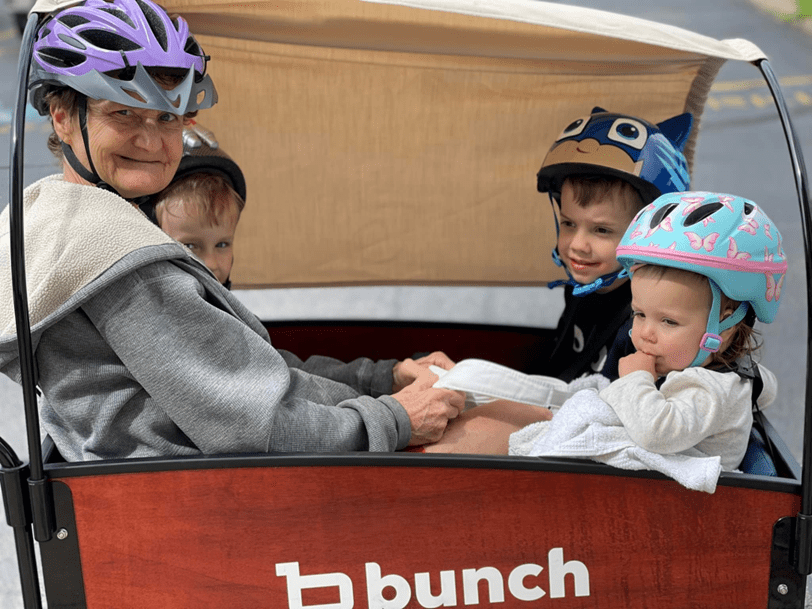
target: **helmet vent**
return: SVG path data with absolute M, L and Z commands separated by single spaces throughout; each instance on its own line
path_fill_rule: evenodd
M 75 28 L 75 27 L 89 23 L 89 20 L 81 16 L 77 15 L 70 15 L 70 14 L 58 18 L 57 20 L 65 25 L 70 28 Z
M 135 24 L 126 12 L 116 7 L 110 7 L 108 8 L 101 8 L 98 9 L 109 14 L 119 19 L 127 24 L 134 29 L 136 28 Z
M 86 60 L 86 56 L 81 53 L 68 50 L 51 47 L 44 47 L 38 50 L 37 57 L 41 62 L 59 68 L 71 68 L 80 65 Z
M 136 0 L 137 3 L 147 20 L 153 34 L 163 50 L 167 52 L 168 46 L 168 36 L 161 18 L 152 8 L 150 5 L 140 0 Z
M 81 37 L 88 42 L 98 48 L 111 51 L 122 51 L 126 52 L 140 50 L 142 47 L 133 41 L 115 33 L 103 30 L 95 29 L 90 30 L 85 30 L 80 33 Z
M 709 204 L 703 205 L 690 213 L 684 222 L 684 226 L 691 226 L 706 219 L 724 206 L 722 203 L 710 203 Z
M 653 229 L 661 223 L 678 205 L 676 203 L 672 203 L 662 207 L 656 211 L 653 215 L 651 219 L 649 228 Z
M 201 48 L 194 38 L 190 36 L 187 38 L 184 49 L 185 52 L 196 56 L 202 56 L 203 53 Z
M 745 215 L 749 215 L 753 213 L 755 207 L 752 203 L 744 202 L 744 211 Z

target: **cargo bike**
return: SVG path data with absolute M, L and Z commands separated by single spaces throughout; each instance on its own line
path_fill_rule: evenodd
M 41 607 L 40 576 L 49 607 L 277 607 L 322 609 L 481 606 L 526 607 L 803 607 L 806 577 L 812 570 L 812 434 L 811 361 L 807 357 L 803 468 L 798 464 L 766 418 L 759 420 L 763 447 L 775 474 L 723 473 L 714 495 L 692 492 L 656 472 L 630 472 L 580 460 L 417 454 L 247 454 L 66 463 L 49 440 L 40 436 L 22 251 L 21 193 L 26 81 L 37 19 L 57 6 L 47 2 L 36 5 L 23 36 L 12 144 L 10 199 L 16 311 L 30 458 L 25 464 L 2 442 L 2 486 L 8 524 L 14 528 L 25 607 Z M 719 41 L 661 24 L 588 9 L 521 0 L 489 5 L 471 0 L 241 2 L 176 0 L 164 6 L 183 15 L 214 60 L 210 66 L 221 100 L 203 119 L 245 170 L 251 195 L 241 228 L 235 284 L 244 288 L 356 285 L 541 285 L 561 276 L 548 257 L 555 236 L 548 206 L 540 204 L 533 182 L 543 142 L 551 142 L 575 108 L 598 105 L 656 121 L 689 111 L 697 124 L 684 150 L 690 163 L 709 90 L 724 62 L 749 62 L 759 70 L 773 95 L 789 149 L 804 234 L 807 278 L 810 274 L 810 215 L 805 166 L 778 81 L 764 53 L 746 40 Z M 455 360 L 476 356 L 520 369 L 550 336 L 547 330 L 497 325 L 376 321 L 314 322 L 267 322 L 274 345 L 300 354 L 405 358 L 419 351 L 443 349 Z

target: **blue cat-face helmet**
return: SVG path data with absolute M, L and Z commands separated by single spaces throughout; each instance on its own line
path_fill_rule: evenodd
M 594 177 L 615 178 L 628 182 L 639 194 L 645 206 L 662 194 L 687 190 L 691 186 L 687 162 L 682 152 L 692 127 L 692 115 L 688 113 L 681 114 L 656 125 L 640 118 L 609 112 L 595 106 L 591 114 L 574 120 L 560 134 L 546 156 L 537 176 L 538 192 L 549 192 L 558 234 L 559 228 L 556 206 L 560 207 L 560 192 L 566 177 Z M 610 285 L 617 279 L 626 276 L 624 269 L 606 275 L 589 284 L 582 284 L 574 280 L 562 262 L 556 246 L 552 253 L 554 262 L 568 273 L 568 280 L 550 282 L 549 288 L 572 284 L 574 295 L 583 296 Z

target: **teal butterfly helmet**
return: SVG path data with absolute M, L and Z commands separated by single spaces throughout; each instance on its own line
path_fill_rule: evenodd
M 762 209 L 752 201 L 734 195 L 703 192 L 677 192 L 661 196 L 638 213 L 628 228 L 617 249 L 617 260 L 631 274 L 635 265 L 648 264 L 672 267 L 704 275 L 709 279 L 713 297 L 706 332 L 701 341 L 693 366 L 701 365 L 709 353 L 718 351 L 722 343 L 720 333 L 743 319 L 750 308 L 763 323 L 772 323 L 777 312 L 787 265 L 780 232 Z M 719 323 L 720 293 L 743 304 L 730 316 Z

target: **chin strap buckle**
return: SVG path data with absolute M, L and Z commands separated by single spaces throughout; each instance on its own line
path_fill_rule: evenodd
M 718 351 L 722 344 L 722 338 L 720 335 L 706 332 L 700 340 L 700 349 L 710 353 L 714 353 Z

